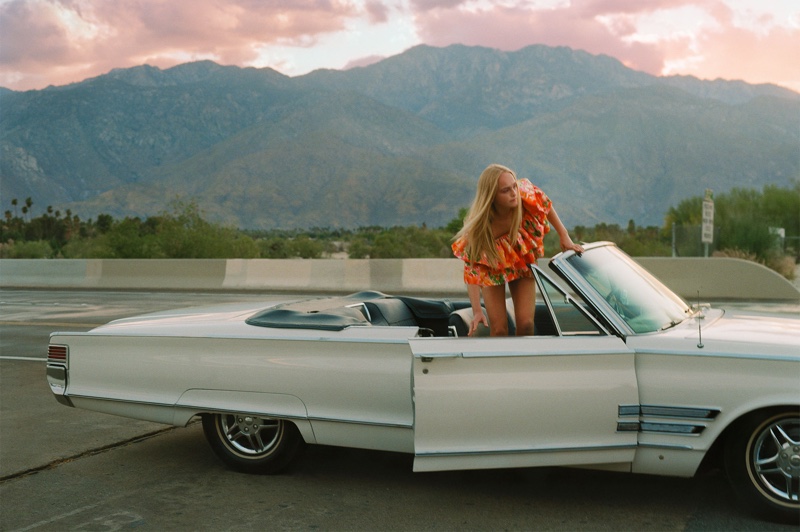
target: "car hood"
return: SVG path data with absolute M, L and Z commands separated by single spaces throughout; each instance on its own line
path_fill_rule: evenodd
M 800 355 L 800 319 L 788 317 L 779 317 L 740 313 L 733 311 L 717 311 L 721 314 L 716 319 L 712 313 L 706 317 L 707 324 L 701 322 L 703 339 L 779 345 L 792 345 L 797 347 Z
M 658 333 L 628 336 L 626 343 L 638 353 L 667 354 L 756 358 L 765 358 L 800 361 L 800 318 L 744 314 L 714 309 L 706 309 L 703 314 L 686 320 L 674 327 Z

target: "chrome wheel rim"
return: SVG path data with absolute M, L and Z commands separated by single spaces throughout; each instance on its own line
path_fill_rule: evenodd
M 757 478 L 759 488 L 769 497 L 781 504 L 792 507 L 800 506 L 800 418 L 785 418 L 766 425 L 764 429 L 755 435 L 750 462 L 751 471 Z
M 224 414 L 219 416 L 219 429 L 230 447 L 238 453 L 247 457 L 262 457 L 272 452 L 277 446 L 280 441 L 283 430 L 281 420 L 242 414 Z

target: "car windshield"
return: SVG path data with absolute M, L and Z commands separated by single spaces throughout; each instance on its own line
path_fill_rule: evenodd
M 613 246 L 603 246 L 589 250 L 581 256 L 575 255 L 568 258 L 567 262 L 582 275 L 585 280 L 637 334 L 658 331 L 675 325 L 687 318 L 691 311 L 689 305 L 626 255 Z

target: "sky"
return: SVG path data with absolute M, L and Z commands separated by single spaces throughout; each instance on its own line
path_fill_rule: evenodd
M 19 91 L 63 85 L 107 73 L 111 70 L 147 64 L 164 69 L 181 63 L 209 59 L 224 65 L 269 67 L 291 77 L 321 68 L 346 69 L 369 64 L 422 44 L 439 47 L 460 44 L 512 51 L 534 44 L 566 47 L 614 57 L 630 68 L 656 75 L 691 75 L 703 79 L 743 80 L 749 83 L 773 83 L 800 92 L 800 0 L 0 0 L 0 86 Z

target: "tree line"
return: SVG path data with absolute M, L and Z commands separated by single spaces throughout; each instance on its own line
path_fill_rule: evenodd
M 63 213 L 48 206 L 41 215 L 33 217 L 34 203 L 30 197 L 21 205 L 17 198 L 11 201 L 12 209 L 6 211 L 0 231 L 0 258 L 208 258 L 449 258 L 451 238 L 460 229 L 466 212 L 465 208 L 445 227 L 410 226 L 400 227 L 364 227 L 355 229 L 315 228 L 303 230 L 242 230 L 207 221 L 196 203 L 176 200 L 171 203 L 170 211 L 146 218 L 130 217 L 118 220 L 106 214 L 85 220 L 67 210 Z M 800 186 L 799 181 L 792 189 L 768 185 L 762 190 L 736 189 L 715 198 L 716 254 L 750 259 L 763 263 L 792 279 L 800 248 Z M 613 241 L 631 256 L 662 256 L 679 255 L 675 240 L 675 228 L 697 228 L 697 241 L 702 220 L 702 197 L 692 197 L 669 209 L 663 226 L 638 227 L 632 219 L 626 227 L 602 223 L 593 227 L 575 226 L 571 232 L 576 241 Z M 546 254 L 551 256 L 559 251 L 557 238 L 552 231 L 545 239 Z M 777 228 L 782 228 L 786 237 L 780 240 Z

